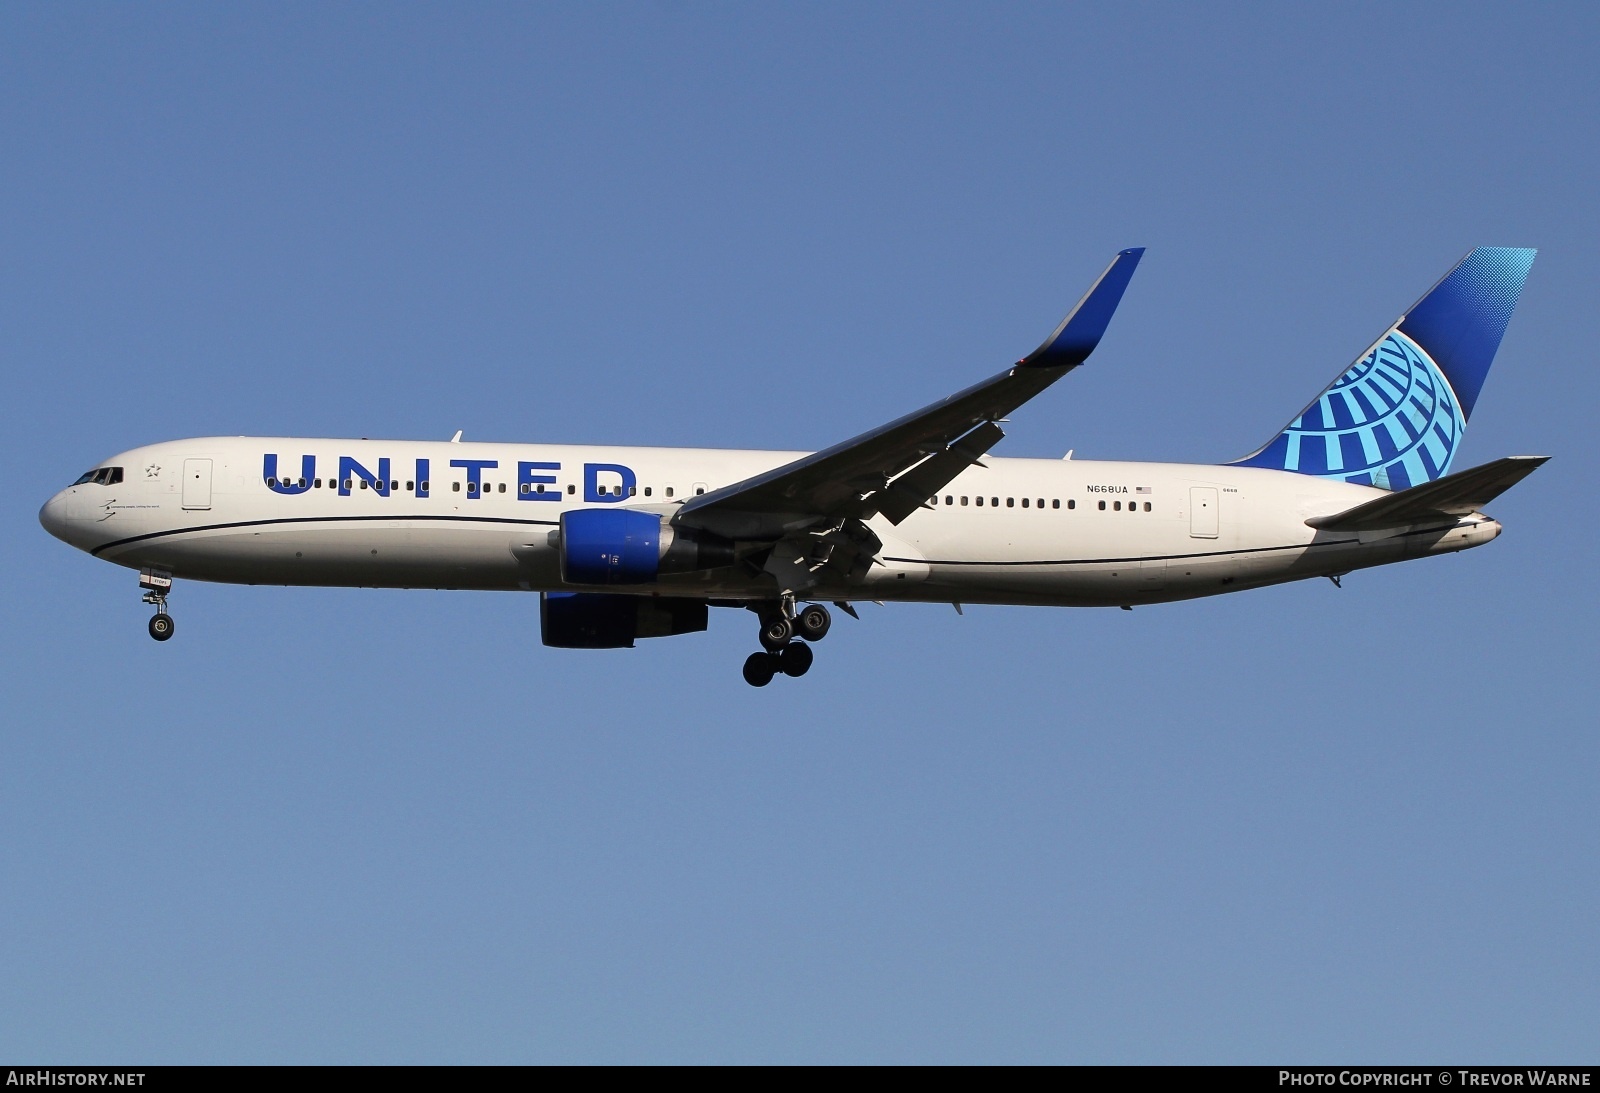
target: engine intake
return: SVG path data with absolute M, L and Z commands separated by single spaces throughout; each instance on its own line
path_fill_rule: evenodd
M 650 583 L 663 573 L 689 572 L 734 564 L 733 543 L 691 529 L 677 530 L 656 514 L 627 509 L 593 508 L 563 512 L 558 537 L 562 580 L 573 585 L 625 585 Z

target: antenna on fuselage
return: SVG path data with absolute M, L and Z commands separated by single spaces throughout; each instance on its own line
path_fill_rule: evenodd
M 464 430 L 458 429 L 450 441 L 450 443 L 460 443 Z

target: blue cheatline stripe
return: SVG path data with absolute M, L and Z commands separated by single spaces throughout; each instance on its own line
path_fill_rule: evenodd
M 280 518 L 201 525 L 138 535 L 103 544 L 88 551 L 93 555 L 121 546 L 184 534 L 249 527 L 295 524 L 369 522 L 385 521 L 396 522 L 447 522 L 557 527 L 558 521 L 489 517 L 426 515 L 362 515 L 358 516 Z

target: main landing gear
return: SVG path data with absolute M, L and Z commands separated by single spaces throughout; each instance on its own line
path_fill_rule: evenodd
M 811 604 L 796 612 L 793 598 L 786 596 L 782 603 L 762 611 L 759 639 L 764 651 L 751 654 L 744 663 L 743 676 L 746 682 L 755 687 L 765 687 L 778 674 L 794 677 L 803 676 L 812 666 L 814 655 L 807 642 L 820 641 L 831 628 L 831 613 L 822 604 Z
M 166 597 L 171 588 L 172 580 L 171 575 L 163 572 L 146 570 L 140 574 L 140 587 L 145 590 L 142 602 L 155 606 L 157 612 L 150 620 L 148 627 L 151 637 L 158 641 L 165 641 L 171 638 L 175 630 L 174 622 L 166 607 Z

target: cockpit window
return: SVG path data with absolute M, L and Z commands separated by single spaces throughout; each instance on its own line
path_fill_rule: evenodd
M 102 467 L 84 473 L 72 485 L 78 485 L 90 483 L 104 485 L 117 484 L 123 482 L 123 467 Z

